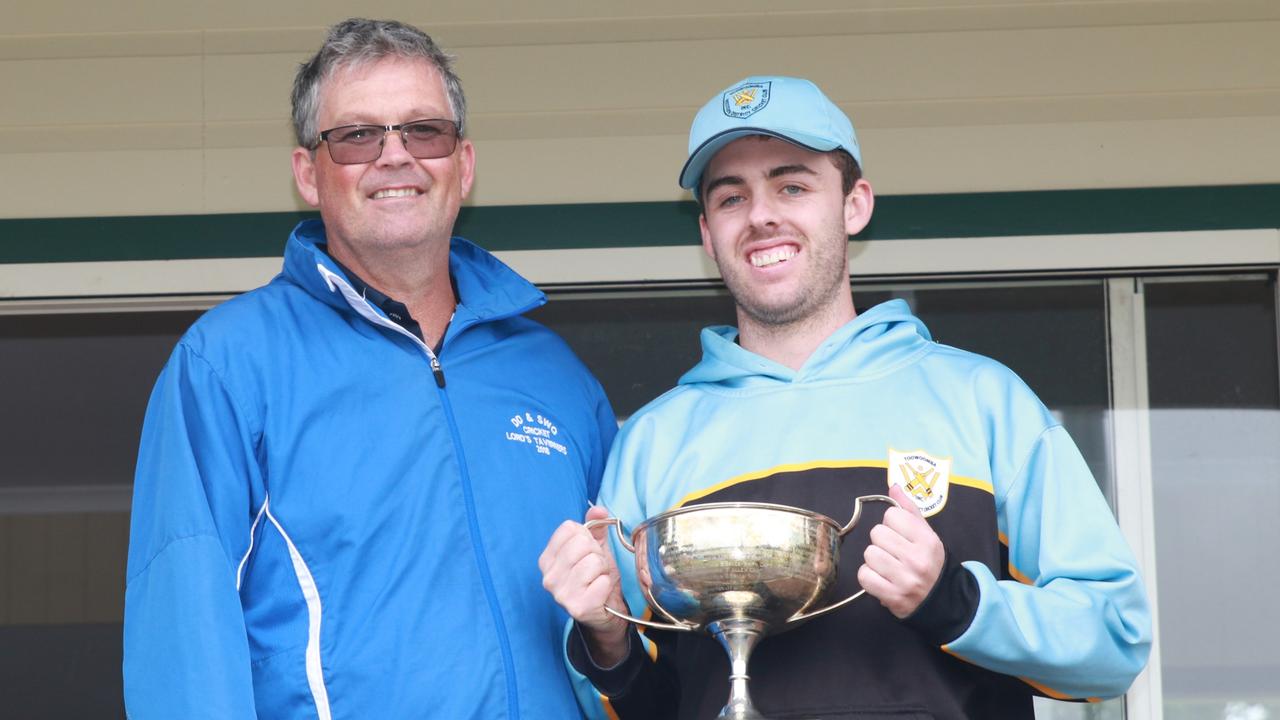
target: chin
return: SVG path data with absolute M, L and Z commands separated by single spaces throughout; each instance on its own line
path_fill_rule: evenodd
M 425 223 L 413 223 L 397 224 L 386 224 L 380 227 L 371 228 L 366 237 L 371 238 L 370 245 L 388 249 L 412 247 L 422 244 L 430 238 L 441 236 L 448 237 L 448 233 L 443 231 L 439 228 Z
M 804 318 L 808 309 L 800 302 L 785 303 L 755 303 L 740 303 L 748 315 L 762 325 L 775 326 L 783 326 L 792 324 Z

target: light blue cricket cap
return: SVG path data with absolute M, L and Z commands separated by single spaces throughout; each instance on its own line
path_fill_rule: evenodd
M 776 137 L 817 152 L 826 152 L 839 148 L 847 150 L 861 166 L 862 159 L 855 132 L 850 119 L 811 82 L 805 79 L 777 76 L 752 76 L 736 83 L 712 98 L 695 116 L 690 132 L 688 149 L 689 156 L 679 176 L 679 186 L 697 192 L 703 172 L 716 153 L 734 140 L 749 135 L 764 135 Z

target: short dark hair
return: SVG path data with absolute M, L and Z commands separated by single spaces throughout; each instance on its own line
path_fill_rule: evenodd
M 429 35 L 410 25 L 392 20 L 372 20 L 361 18 L 350 18 L 331 27 L 323 44 L 314 56 L 299 66 L 291 94 L 293 126 L 298 145 L 313 150 L 319 143 L 318 119 L 320 87 L 337 69 L 353 67 L 391 57 L 426 60 L 439 71 L 460 136 L 465 125 L 466 101 L 459 79 L 453 70 L 454 57 L 442 51 Z
M 860 167 L 856 159 L 847 151 L 842 148 L 825 153 L 832 163 L 841 174 L 842 182 L 842 195 L 847 197 L 862 176 Z
M 823 153 L 841 174 L 842 196 L 847 197 L 862 176 L 860 167 L 856 159 L 847 151 L 841 148 Z M 699 178 L 699 188 L 694 197 L 700 209 L 704 209 L 703 192 L 703 178 Z

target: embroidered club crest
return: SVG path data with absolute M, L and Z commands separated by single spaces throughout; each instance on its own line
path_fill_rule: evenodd
M 945 505 L 949 494 L 949 481 L 952 458 L 939 459 L 921 450 L 906 452 L 901 452 L 889 447 L 888 472 L 888 486 L 899 485 L 912 498 L 925 517 L 929 517 L 941 511 Z
M 725 92 L 723 98 L 723 111 L 725 115 L 738 118 L 746 118 L 762 109 L 769 103 L 771 82 L 761 83 L 744 83 Z

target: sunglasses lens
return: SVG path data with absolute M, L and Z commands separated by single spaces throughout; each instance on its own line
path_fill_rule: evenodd
M 383 150 L 386 127 L 374 125 L 352 125 L 332 129 L 323 133 L 332 161 L 341 164 L 361 164 L 378 160 Z M 433 159 L 451 155 L 456 148 L 458 137 L 457 126 L 451 121 L 438 119 L 407 122 L 398 128 L 406 150 L 412 156 L 419 159 Z
M 448 156 L 455 150 L 457 139 L 456 126 L 450 122 L 442 120 L 426 120 L 405 124 L 402 129 L 407 151 L 415 158 L 430 159 Z
M 342 164 L 355 164 L 373 161 L 380 155 L 384 128 L 373 125 L 356 125 L 335 129 L 328 134 L 327 141 L 331 157 L 334 162 Z

